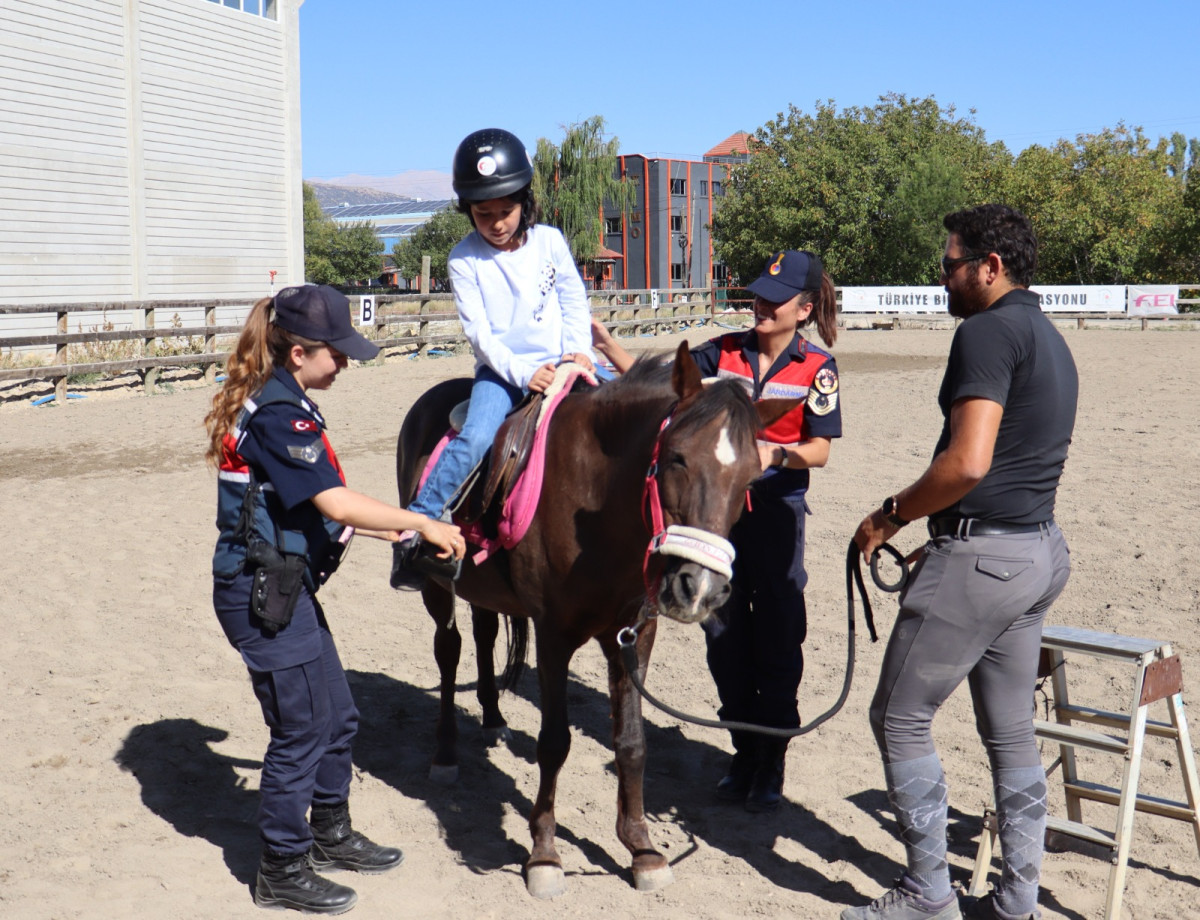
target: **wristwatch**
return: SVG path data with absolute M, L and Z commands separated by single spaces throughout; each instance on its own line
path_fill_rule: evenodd
M 789 455 L 787 449 L 781 446 L 781 459 L 777 467 L 780 469 L 786 469 L 789 465 Z
M 881 510 L 889 522 L 899 527 L 903 527 L 911 522 L 901 517 L 898 512 L 898 505 L 894 496 L 889 496 L 882 503 Z

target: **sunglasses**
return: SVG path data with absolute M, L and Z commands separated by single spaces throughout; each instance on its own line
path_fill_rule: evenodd
M 966 256 L 951 259 L 943 256 L 940 261 L 942 273 L 948 277 L 951 273 L 953 268 L 959 264 L 967 262 L 976 261 L 987 257 L 984 255 L 968 255 Z

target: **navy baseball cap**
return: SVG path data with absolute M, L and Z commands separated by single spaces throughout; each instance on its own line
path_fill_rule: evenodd
M 371 360 L 377 356 L 380 349 L 359 333 L 351 323 L 349 301 L 344 295 L 328 285 L 305 285 L 285 287 L 273 297 L 274 322 L 282 328 L 297 335 L 327 344 L 348 357 L 360 361 Z
M 819 291 L 822 285 L 823 265 L 815 254 L 805 251 L 786 250 L 775 253 L 768 260 L 760 276 L 745 289 L 772 303 L 783 303 L 803 291 Z

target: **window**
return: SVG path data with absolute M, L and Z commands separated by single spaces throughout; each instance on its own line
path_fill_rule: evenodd
M 713 180 L 712 185 L 712 193 L 713 197 L 722 197 L 724 193 L 723 190 L 723 186 L 721 182 L 717 180 Z
M 673 195 L 686 195 L 686 179 L 682 178 L 672 178 L 670 181 L 670 193 Z
M 701 196 L 707 196 L 708 192 L 708 180 L 698 180 L 697 185 L 697 193 Z
M 683 215 L 674 214 L 670 216 L 670 228 L 672 232 L 683 232 L 684 228 L 684 220 Z
M 229 8 L 239 10 L 248 14 L 277 21 L 277 8 L 278 0 L 210 0 L 210 1 Z
M 712 276 L 714 282 L 724 284 L 728 282 L 729 278 L 729 274 L 728 267 L 722 263 L 714 263 L 712 267 Z
M 610 217 L 605 219 L 605 233 L 611 235 L 621 233 L 622 226 L 620 217 Z
M 674 262 L 671 265 L 671 281 L 682 281 L 684 277 L 684 263 Z

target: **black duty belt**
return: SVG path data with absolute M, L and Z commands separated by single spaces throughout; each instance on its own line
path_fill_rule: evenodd
M 945 517 L 929 520 L 928 529 L 931 537 L 954 536 L 961 538 L 973 536 L 996 535 L 1047 532 L 1052 522 L 1028 523 L 1017 523 L 958 517 Z

